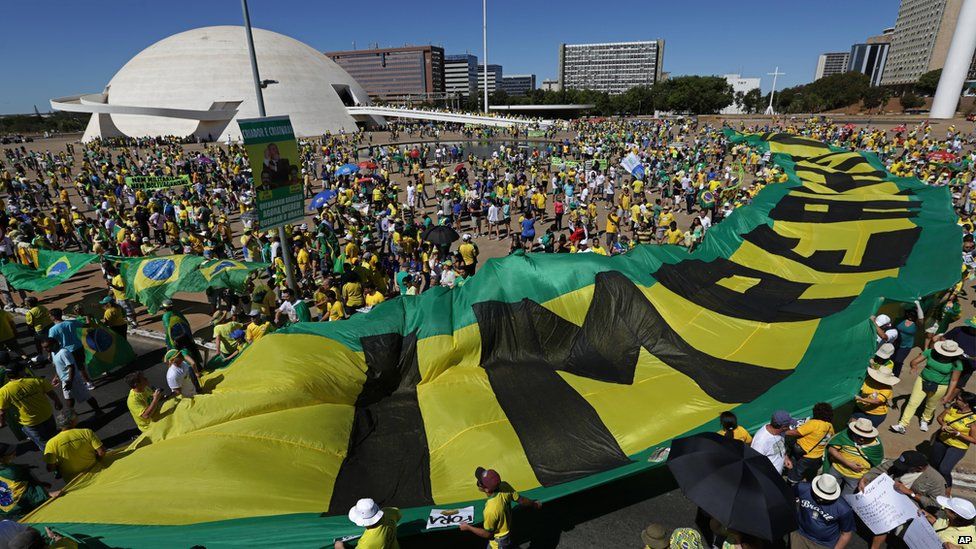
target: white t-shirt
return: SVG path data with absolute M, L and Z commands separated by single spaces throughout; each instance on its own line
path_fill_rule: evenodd
M 191 368 L 189 364 L 183 362 L 178 365 L 170 365 L 167 371 L 166 377 L 168 386 L 171 390 L 180 390 L 181 397 L 188 398 L 192 398 L 197 393 L 190 377 Z
M 769 433 L 767 428 L 768 424 L 760 428 L 755 434 L 750 447 L 768 458 L 779 473 L 783 472 L 786 449 L 784 438 L 782 435 L 776 435 Z

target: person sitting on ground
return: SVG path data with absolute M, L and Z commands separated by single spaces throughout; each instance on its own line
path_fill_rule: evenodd
M 512 486 L 501 480 L 500 476 L 495 470 L 478 467 L 475 472 L 475 476 L 478 489 L 488 496 L 488 500 L 485 504 L 483 514 L 483 528 L 465 523 L 460 524 L 460 530 L 470 532 L 481 538 L 488 540 L 489 549 L 506 549 L 514 547 L 514 543 L 511 538 L 512 510 L 511 504 L 515 502 L 523 506 L 530 506 L 540 509 L 543 503 L 519 495 Z
M 130 389 L 127 398 L 127 406 L 137 427 L 141 432 L 145 432 L 150 426 L 164 399 L 163 393 L 161 389 L 150 390 L 149 384 L 142 372 L 133 372 L 125 376 L 125 383 Z
M 747 444 L 752 443 L 752 437 L 747 430 L 739 425 L 737 417 L 732 411 L 723 411 L 720 415 L 720 419 L 721 429 L 716 433 L 726 437 L 735 439 Z
M 57 418 L 57 424 L 60 432 L 49 440 L 45 446 L 43 458 L 49 470 L 57 472 L 63 480 L 67 483 L 77 476 L 89 470 L 105 456 L 105 450 L 101 441 L 91 429 L 85 428 L 81 429 L 77 428 L 77 416 L 72 409 L 61 411 Z
M 49 491 L 50 484 L 41 482 L 32 475 L 28 466 L 12 463 L 17 449 L 15 445 L 0 442 L 0 497 L 0 518 L 16 520 L 27 514 L 50 498 L 58 497 L 60 491 Z
M 349 510 L 348 517 L 353 523 L 366 529 L 354 545 L 359 549 L 399 549 L 397 537 L 397 524 L 401 517 L 400 510 L 394 507 L 380 508 L 373 499 L 365 498 L 360 500 Z M 341 540 L 334 543 L 335 549 L 344 549 L 348 546 Z
M 790 534 L 790 549 L 844 549 L 852 539 L 856 525 L 854 512 L 848 503 L 841 497 L 842 489 L 835 477 L 828 474 L 817 475 L 811 482 L 800 482 L 793 487 L 797 499 L 796 518 L 798 529 Z
M 865 418 L 853 419 L 846 429 L 836 435 L 829 441 L 827 449 L 827 458 L 824 463 L 823 472 L 831 474 L 837 478 L 845 495 L 855 493 L 861 479 L 869 469 L 880 464 L 884 456 L 884 450 L 881 442 L 878 437 L 878 430 Z

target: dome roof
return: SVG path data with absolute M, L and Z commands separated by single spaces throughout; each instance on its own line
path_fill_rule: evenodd
M 159 41 L 140 52 L 116 73 L 106 88 L 107 104 L 161 108 L 207 110 L 216 102 L 240 103 L 236 118 L 259 117 L 244 28 L 240 26 L 216 26 L 195 29 L 176 34 Z M 327 131 L 352 130 L 356 128 L 355 120 L 346 111 L 340 92 L 347 94 L 347 101 L 368 105 L 368 96 L 355 80 L 332 60 L 304 43 L 275 32 L 254 28 L 253 36 L 261 79 L 278 81 L 263 90 L 267 116 L 290 115 L 296 136 L 318 135 Z M 111 114 L 112 121 L 121 132 L 129 136 L 188 135 L 199 131 L 197 120 L 126 114 Z M 221 138 L 239 139 L 240 133 L 235 121 L 215 126 Z

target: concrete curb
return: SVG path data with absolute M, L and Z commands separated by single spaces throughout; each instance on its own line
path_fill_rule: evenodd
M 128 334 L 143 338 L 161 341 L 165 342 L 165 334 L 157 331 L 138 328 L 130 328 Z M 210 351 L 216 351 L 216 348 L 212 342 L 206 342 L 198 338 L 195 338 L 197 345 Z M 16 313 L 23 317 L 26 315 L 27 309 L 20 307 L 16 307 L 8 311 Z M 69 318 L 67 314 L 65 318 Z M 78 317 L 70 317 L 74 318 Z

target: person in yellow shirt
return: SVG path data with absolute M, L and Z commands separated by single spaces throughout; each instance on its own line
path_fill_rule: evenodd
M 817 473 L 819 468 L 822 464 L 825 451 L 830 440 L 835 433 L 832 424 L 834 412 L 832 406 L 828 403 L 822 402 L 814 405 L 812 412 L 812 418 L 795 428 L 785 432 L 784 436 L 796 438 L 791 459 L 793 466 L 787 474 L 787 480 L 793 484 L 811 480 Z
M 488 540 L 488 546 L 492 549 L 506 548 L 514 546 L 510 536 L 512 523 L 512 503 L 517 502 L 519 505 L 538 509 L 542 508 L 542 503 L 522 496 L 508 483 L 501 480 L 499 473 L 492 469 L 477 467 L 475 474 L 478 489 L 487 495 L 488 499 L 484 506 L 483 515 L 483 528 L 465 523 L 460 524 L 460 530 L 472 533 L 481 538 Z
M 607 243 L 609 247 L 612 247 L 616 241 L 619 231 L 620 217 L 616 211 L 610 211 L 607 215 L 605 227 L 606 233 Z
M 684 238 L 684 234 L 681 230 L 677 229 L 677 222 L 671 221 L 668 228 L 664 233 L 663 241 L 669 244 L 676 245 L 680 243 Z
M 835 435 L 828 443 L 826 455 L 825 472 L 834 475 L 842 485 L 843 494 L 852 494 L 858 487 L 860 478 L 871 468 L 880 464 L 884 457 L 884 450 L 881 442 L 878 437 L 878 431 L 867 418 L 853 419 L 846 430 Z
M 463 242 L 458 248 L 458 252 L 461 256 L 467 276 L 473 276 L 476 272 L 478 260 L 478 256 L 480 252 L 476 244 L 472 243 L 472 235 L 465 233 L 462 238 Z
M 720 414 L 720 418 L 721 429 L 716 433 L 726 437 L 735 439 L 740 441 L 747 445 L 751 444 L 752 437 L 747 430 L 738 424 L 737 416 L 732 411 L 724 411 Z
M 936 498 L 937 502 L 943 509 L 944 517 L 940 519 L 926 511 L 925 517 L 937 534 L 945 549 L 973 549 L 976 545 L 976 522 L 976 508 L 972 501 L 959 497 L 948 497 L 940 496 Z
M 605 256 L 610 255 L 607 249 L 601 246 L 600 239 L 596 237 L 590 239 L 589 238 L 590 242 L 588 242 L 591 252 L 597 254 Z
M 385 301 L 385 296 L 377 290 L 375 285 L 371 282 L 366 282 L 365 284 L 364 301 L 366 306 L 371 308 Z
M 344 319 L 346 316 L 345 310 L 342 301 L 337 296 L 334 290 L 329 290 L 326 295 L 327 307 L 328 321 L 335 321 Z
M 60 432 L 49 440 L 44 448 L 43 457 L 49 471 L 58 471 L 66 483 L 95 466 L 105 455 L 105 450 L 101 441 L 91 429 L 77 429 L 77 415 L 69 408 L 58 415 L 57 422 Z
M 53 418 L 53 409 L 62 410 L 62 404 L 49 381 L 41 378 L 25 377 L 26 364 L 22 361 L 14 360 L 6 364 L 6 373 L 7 383 L 0 387 L 0 427 L 4 427 L 6 423 L 5 410 L 12 406 L 17 410 L 19 422 L 24 433 L 42 452 L 48 440 L 56 434 L 56 424 Z
M 38 299 L 34 296 L 28 296 L 25 300 L 25 305 L 28 309 L 25 315 L 25 323 L 30 327 L 35 338 L 35 342 L 39 347 L 41 339 L 46 338 L 49 328 L 53 325 L 53 321 L 48 310 L 45 306 L 39 304 Z
M 954 400 L 937 418 L 941 428 L 936 439 L 933 444 L 930 456 L 930 463 L 942 474 L 951 489 L 952 483 L 952 472 L 955 467 L 964 457 L 972 444 L 976 444 L 976 394 L 966 391 L 961 391 Z
M 877 367 L 868 367 L 867 376 L 859 392 L 855 397 L 856 410 L 853 414 L 854 418 L 862 417 L 870 420 L 875 427 L 879 427 L 883 422 L 889 410 L 889 404 L 893 397 L 893 386 L 899 382 L 899 378 L 894 375 L 891 363 Z M 882 345 L 878 352 L 884 354 L 893 353 L 893 346 L 887 343 Z
M 247 326 L 245 332 L 245 339 L 248 343 L 252 343 L 267 334 L 273 331 L 272 323 L 264 318 L 262 312 L 258 309 L 252 309 L 249 314 L 251 321 Z
M 150 426 L 164 399 L 162 389 L 157 389 L 151 392 L 148 382 L 142 372 L 132 372 L 125 377 L 125 382 L 130 388 L 127 398 L 127 406 L 137 427 L 141 432 L 145 432 Z
M 399 549 L 397 537 L 397 524 L 401 517 L 400 510 L 394 507 L 380 508 L 371 498 L 362 498 L 348 512 L 349 519 L 358 526 L 366 529 L 355 544 L 358 549 Z M 335 541 L 334 549 L 344 549 L 348 546 L 342 541 Z

